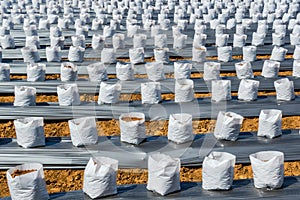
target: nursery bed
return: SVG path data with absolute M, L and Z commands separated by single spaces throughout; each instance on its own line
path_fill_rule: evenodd
M 4 138 L 0 139 L 0 148 L 4 153 L 0 153 L 0 167 L 3 169 L 26 162 L 42 162 L 45 168 L 55 169 L 55 168 L 78 169 L 83 169 L 91 156 L 107 156 L 119 160 L 119 168 L 147 168 L 147 159 L 148 155 L 155 152 L 159 152 L 167 154 L 173 157 L 180 157 L 182 166 L 199 167 L 207 154 L 212 151 L 222 151 L 231 153 L 237 156 L 237 163 L 241 163 L 248 164 L 250 161 L 248 156 L 252 153 L 265 150 L 271 150 L 282 151 L 285 155 L 285 161 L 289 161 L 300 160 L 298 152 L 298 145 L 300 141 L 299 130 L 284 130 L 283 136 L 273 139 L 269 139 L 257 137 L 255 132 L 251 132 L 241 133 L 239 138 L 236 142 L 224 141 L 220 141 L 216 140 L 213 134 L 196 135 L 194 141 L 182 144 L 176 144 L 168 141 L 166 137 L 162 136 L 158 137 L 152 136 L 147 138 L 147 140 L 138 146 L 135 146 L 120 142 L 120 136 L 99 137 L 99 141 L 97 145 L 90 146 L 86 146 L 82 148 L 73 147 L 70 138 L 47 138 L 45 147 L 26 149 L 19 147 L 15 139 Z

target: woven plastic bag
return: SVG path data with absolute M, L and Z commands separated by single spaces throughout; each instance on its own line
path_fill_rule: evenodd
M 135 34 L 133 37 L 133 48 L 140 48 L 140 47 L 144 48 L 146 47 L 147 35 L 145 34 Z
M 43 117 L 26 117 L 28 118 L 14 120 L 14 124 L 16 132 L 17 141 L 18 145 L 23 147 L 26 148 L 45 146 L 45 141 Z
M 280 62 L 276 61 L 269 60 L 265 60 L 263 66 L 261 75 L 266 78 L 273 78 L 278 77 L 279 70 L 280 66 Z
M 68 121 L 69 128 L 70 130 L 70 134 L 73 146 L 77 146 L 76 147 L 80 146 L 96 144 L 98 141 L 98 134 L 96 125 L 96 121 L 94 117 L 84 117 L 80 118 L 74 119 Z
M 232 154 L 224 152 L 212 152 L 207 156 L 205 157 L 203 163 L 202 168 L 203 166 L 202 173 L 202 188 L 206 190 L 229 190 L 232 186 L 234 174 L 234 169 L 236 158 L 236 156 Z
M 41 48 L 40 47 L 40 43 L 39 36 L 26 36 L 25 42 L 25 46 L 36 46 L 37 49 Z
M 62 50 L 64 47 L 64 45 L 65 37 L 63 36 L 59 37 L 50 37 L 50 46 L 52 47 L 56 46 L 61 48 Z
M 261 151 L 250 155 L 251 166 L 253 171 L 254 186 L 257 188 L 277 189 L 282 187 L 284 180 L 284 155 L 282 152 L 276 151 Z
M 300 77 L 300 60 L 294 60 L 293 65 L 293 74 L 291 74 L 295 77 Z
M 221 47 L 226 46 L 228 42 L 229 36 L 228 34 L 218 34 L 220 35 L 216 35 L 216 45 L 217 47 Z
M 158 34 L 160 35 L 155 35 L 154 38 L 154 43 L 155 47 L 160 48 L 166 48 L 167 46 L 167 35 L 165 34 Z
M 89 80 L 93 82 L 103 81 L 108 79 L 108 77 L 106 67 L 103 62 L 99 62 L 91 64 L 86 67 L 89 76 Z
M 252 45 L 255 46 L 262 46 L 264 45 L 264 41 L 266 36 L 266 34 L 262 33 L 253 32 L 252 37 Z
M 175 102 L 190 102 L 194 100 L 194 83 L 192 80 L 188 79 L 177 79 L 175 82 Z
M 246 38 L 247 40 L 247 35 L 243 34 L 242 35 L 238 34 L 234 34 L 233 45 L 233 47 L 241 47 L 245 46 Z
M 47 62 L 60 62 L 61 60 L 61 51 L 60 47 L 55 47 L 55 46 L 53 47 L 46 47 L 46 54 Z
M 165 79 L 164 68 L 164 66 L 162 62 L 152 62 L 150 63 L 146 63 L 145 66 L 146 72 L 149 80 L 156 81 L 162 80 Z
M 186 41 L 188 36 L 183 34 L 177 34 L 175 36 L 174 34 L 173 44 L 173 48 L 175 49 L 179 49 L 177 50 L 182 49 L 186 46 L 185 45 Z
M 125 40 L 124 42 L 125 38 L 125 35 L 123 34 L 114 34 L 112 38 L 112 44 L 114 49 L 121 49 L 125 48 Z
M 178 158 L 173 158 L 168 155 L 163 154 L 159 153 L 155 153 L 155 154 L 150 155 L 148 159 L 148 180 L 147 189 L 151 191 L 155 192 L 163 196 L 173 192 L 178 191 L 181 189 L 180 184 L 180 159 Z
M 167 48 L 156 48 L 152 51 L 154 51 L 154 55 L 155 61 L 159 62 L 168 63 L 169 61 L 169 57 L 168 53 L 169 49 Z
M 36 89 L 34 87 L 22 86 L 15 86 L 15 90 L 14 93 L 15 97 L 14 102 L 14 106 L 35 106 L 36 104 Z
M 27 74 L 27 81 L 34 82 L 41 81 L 45 81 L 45 78 L 46 64 L 40 63 L 28 63 L 27 66 L 26 70 Z
M 235 63 L 235 68 L 237 76 L 238 80 L 239 79 L 254 78 L 252 67 L 250 62 L 246 61 L 241 61 L 243 62 Z
M 285 56 L 288 51 L 287 49 L 281 47 L 275 46 L 272 51 L 270 59 L 272 60 L 279 61 L 283 61 L 285 60 Z
M 188 62 L 182 62 L 178 61 L 180 62 L 174 62 L 174 78 L 177 79 L 189 79 L 191 74 L 192 66 L 193 66 L 192 63 Z
M 282 111 L 280 110 L 273 109 L 270 109 L 266 110 L 261 110 L 259 118 L 259 122 L 258 131 L 257 135 L 262 137 L 273 138 L 282 135 L 281 127 L 282 125 Z
M 238 99 L 240 100 L 249 101 L 253 101 L 257 99 L 259 83 L 259 81 L 247 79 L 242 79 L 240 82 L 238 92 Z
M 241 115 L 231 112 L 226 112 L 220 111 L 218 114 L 216 125 L 214 131 L 214 136 L 218 139 L 224 140 L 235 141 L 237 140 L 239 135 L 241 126 L 243 121 L 243 117 Z
M 168 133 L 168 140 L 172 141 L 178 144 L 189 142 L 193 140 L 194 139 L 193 130 L 192 119 L 192 115 L 184 113 L 181 113 L 177 114 L 172 114 L 169 116 Z
M 21 50 L 22 56 L 24 60 L 24 62 L 30 62 L 28 63 L 35 62 L 39 62 L 40 60 L 39 52 L 38 51 L 36 46 L 31 46 L 27 47 L 23 47 Z M 2 52 L 1 53 L 2 55 Z
M 193 47 L 196 48 L 200 48 L 206 45 L 206 43 L 207 35 L 205 34 L 200 34 L 202 33 L 198 34 L 200 33 L 195 33 L 193 41 Z
M 119 100 L 120 95 L 122 87 L 120 83 L 112 84 L 104 82 L 101 82 L 100 85 L 99 96 L 98 100 L 98 104 L 109 103 L 107 104 L 117 103 Z
M 85 49 L 85 48 L 78 46 L 70 46 L 68 56 L 69 61 L 72 62 L 82 62 L 84 57 Z
M 105 37 L 101 35 L 97 34 L 93 34 L 92 39 L 92 46 L 93 50 L 102 50 L 104 46 L 105 41 Z
M 129 54 L 130 62 L 133 64 L 143 63 L 144 61 L 144 48 L 131 48 L 133 49 L 129 49 Z
M 224 47 L 219 47 L 217 48 L 218 60 L 224 62 L 228 62 L 232 60 L 232 47 L 230 46 L 222 46 Z
M 77 66 L 73 63 L 69 62 L 64 62 L 62 63 L 61 64 L 60 73 L 60 77 L 61 81 L 65 82 L 72 81 L 76 81 L 78 77 L 78 70 Z
M 193 47 L 192 50 L 192 61 L 197 62 L 204 62 L 206 59 L 206 55 L 207 49 L 203 46 L 199 48 L 197 48 Z
M 116 54 L 114 49 L 112 48 L 103 48 L 101 52 L 101 62 L 106 63 L 115 63 L 116 61 Z
M 85 43 L 85 36 L 83 35 L 73 35 L 72 37 L 71 35 L 72 45 L 75 47 L 80 47 L 85 48 L 86 44 Z
M 76 83 L 71 83 L 73 84 L 66 84 L 57 86 L 58 101 L 60 106 L 77 106 L 81 104 L 80 99 L 78 88 Z
M 205 62 L 204 64 L 204 68 L 203 79 L 206 81 L 215 80 L 220 79 L 220 74 L 221 64 L 216 62 Z
M 10 81 L 10 65 L 6 63 L 0 63 L 0 81 Z
M 12 200 L 28 199 L 33 200 L 37 199 L 42 200 L 48 200 L 49 196 L 46 188 L 46 184 L 44 179 L 44 175 L 43 168 L 42 164 L 36 163 L 27 163 L 25 164 L 16 166 L 16 167 L 9 168 L 6 174 L 8 186 Z M 33 170 L 32 172 L 13 177 L 12 175 L 13 175 L 15 171 L 26 171 L 28 170 Z
M 117 194 L 117 180 L 118 162 L 117 160 L 106 157 L 97 157 L 95 158 L 90 158 L 90 159 L 84 171 L 83 192 L 87 194 L 90 198 L 94 199 L 98 198 L 112 195 Z
M 295 34 L 291 33 L 290 36 L 290 44 L 293 45 L 300 45 L 300 34 Z
M 222 101 L 231 100 L 231 81 L 229 80 L 213 80 L 212 83 L 212 93 L 211 97 L 212 101 L 218 102 Z
M 281 33 L 272 33 L 272 44 L 276 46 L 281 46 L 285 44 L 285 34 Z
M 14 49 L 15 47 L 14 37 L 13 37 L 9 35 L 3 35 L 5 36 L 0 36 L 0 40 L 1 46 L 3 49 Z
M 300 45 L 296 45 L 295 48 L 293 55 L 293 57 L 295 60 L 299 60 L 300 58 Z
M 243 49 L 243 60 L 246 61 L 251 62 L 256 60 L 256 55 L 257 47 L 255 46 L 244 46 Z
M 145 120 L 145 115 L 142 113 L 136 112 L 132 112 L 130 113 L 126 113 L 122 114 L 119 116 L 119 120 L 121 136 L 121 141 L 124 142 L 137 145 L 141 143 L 146 137 Z
M 160 102 L 161 100 L 161 87 L 160 82 L 148 82 L 146 83 L 141 83 L 141 88 L 142 104 L 156 104 Z
M 276 92 L 276 96 L 277 100 L 282 101 L 290 101 L 294 99 L 295 98 L 294 89 L 294 85 L 293 81 L 291 81 L 287 78 L 284 78 L 274 81 L 274 85 Z
M 130 63 L 123 63 L 117 62 L 116 67 L 116 75 L 119 80 L 124 81 L 134 80 L 134 75 L 135 73 L 133 65 Z

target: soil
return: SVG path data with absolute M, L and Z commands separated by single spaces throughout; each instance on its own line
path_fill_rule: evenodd
M 138 121 L 142 120 L 142 118 L 134 117 L 123 117 L 122 120 L 126 122 L 134 121 Z
M 16 178 L 14 177 L 19 176 L 26 174 L 36 171 L 38 170 L 34 169 L 31 169 L 33 170 L 16 170 L 11 174 L 12 178 Z

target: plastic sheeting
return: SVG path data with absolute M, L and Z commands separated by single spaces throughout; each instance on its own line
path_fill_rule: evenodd
M 26 162 L 39 162 L 43 164 L 45 168 L 65 168 L 69 169 L 79 168 L 83 169 L 86 165 L 91 156 L 95 157 L 102 156 L 119 160 L 119 168 L 147 168 L 147 159 L 150 154 L 159 152 L 175 157 L 180 158 L 182 166 L 201 166 L 204 157 L 212 151 L 218 151 L 227 152 L 236 155 L 236 163 L 250 163 L 249 156 L 250 154 L 261 151 L 270 151 L 274 150 L 283 152 L 285 155 L 285 161 L 292 161 L 300 159 L 299 152 L 299 143 L 300 141 L 299 130 L 293 130 L 291 131 L 283 131 L 283 136 L 273 139 L 261 138 L 256 136 L 256 133 L 241 133 L 238 140 L 234 142 L 228 141 L 217 141 L 212 134 L 196 135 L 194 141 L 182 144 L 178 144 L 168 141 L 167 137 L 155 137 L 157 136 L 148 137 L 144 142 L 137 146 L 120 142 L 120 136 L 103 137 L 99 137 L 98 144 L 79 148 L 73 146 L 70 138 L 46 138 L 46 147 L 35 148 L 34 151 L 31 149 L 24 149 L 18 146 L 15 139 L 0 139 L 0 168 L 5 169 Z

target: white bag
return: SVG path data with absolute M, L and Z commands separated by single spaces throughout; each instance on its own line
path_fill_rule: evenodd
M 250 155 L 251 166 L 253 171 L 254 185 L 257 189 L 258 188 L 277 189 L 282 187 L 284 180 L 284 155 L 282 152 L 276 151 L 261 151 Z
M 14 37 L 13 37 L 9 35 L 3 35 L 5 36 L 0 36 L 0 40 L 1 46 L 3 49 L 14 49 L 15 47 Z
M 155 37 L 156 35 L 160 35 L 162 32 L 161 28 L 160 30 L 160 25 L 155 25 L 151 26 L 151 37 Z
M 45 81 L 45 78 L 46 64 L 40 63 L 28 63 L 27 66 L 26 70 L 27 74 L 27 81 L 34 82 L 41 81 Z
M 246 28 L 241 24 L 237 24 L 236 27 L 236 34 L 243 35 L 244 35 L 246 31 L 245 32 Z
M 300 58 L 300 45 L 296 45 L 295 48 L 293 55 L 293 57 L 295 60 L 299 60 Z
M 215 35 L 224 34 L 224 31 L 226 28 L 224 24 L 219 24 L 218 26 L 217 24 L 215 31 Z
M 119 80 L 124 81 L 134 80 L 134 68 L 132 64 L 130 63 L 123 64 L 119 62 L 117 62 L 116 67 L 116 75 Z
M 120 83 L 112 84 L 107 83 L 105 82 L 101 82 L 100 85 L 99 96 L 98 100 L 98 104 L 102 104 L 105 103 L 110 104 L 117 103 L 119 100 L 120 95 L 122 87 Z
M 96 144 L 98 141 L 98 134 L 96 125 L 96 121 L 94 117 L 84 117 L 80 118 L 74 119 L 68 121 L 69 128 L 70 130 L 70 134 L 73 146 L 77 146 L 76 147 L 80 146 Z
M 58 18 L 58 22 L 57 27 L 61 29 L 69 29 L 70 21 L 67 19 L 62 18 Z
M 84 171 L 83 192 L 87 194 L 90 198 L 94 199 L 98 198 L 112 195 L 117 194 L 117 180 L 118 162 L 117 160 L 106 157 L 97 157 L 95 158 L 90 158 L 90 159 Z
M 269 60 L 265 60 L 263 66 L 261 75 L 266 78 L 273 78 L 278 77 L 278 74 L 280 66 L 280 62 L 276 61 Z
M 204 64 L 204 68 L 203 79 L 206 81 L 215 80 L 220 79 L 220 74 L 221 64 L 216 62 L 205 62 Z
M 105 37 L 101 35 L 97 34 L 93 34 L 92 39 L 92 46 L 93 50 L 102 50 L 104 46 L 105 41 Z
M 0 81 L 10 81 L 10 65 L 6 63 L 0 63 Z
M 36 25 L 28 25 L 30 26 L 26 26 L 23 28 L 25 35 L 26 36 L 37 36 L 38 34 Z
M 41 48 L 40 47 L 40 45 L 39 36 L 26 36 L 25 42 L 25 46 L 36 46 L 37 49 Z
M 36 88 L 32 87 L 24 86 L 15 86 L 14 91 L 15 89 L 14 93 L 15 97 L 14 102 L 14 106 L 35 106 L 36 104 Z
M 192 63 L 186 62 L 174 62 L 174 78 L 177 79 L 189 79 L 191 74 L 192 66 L 193 66 Z
M 253 101 L 257 99 L 258 89 L 259 85 L 259 81 L 247 79 L 242 79 L 240 82 L 238 92 L 238 99 L 240 100 L 249 101 Z
M 61 62 L 60 77 L 61 81 L 64 82 L 72 81 L 76 81 L 78 77 L 78 69 L 76 65 L 70 62 L 63 62 L 62 64 Z
M 57 86 L 57 90 L 58 100 L 60 106 L 76 106 L 80 105 L 80 98 L 78 88 L 76 83 L 72 83 L 74 84 L 66 84 Z
M 165 34 L 158 34 L 160 35 L 155 35 L 154 38 L 154 43 L 155 47 L 160 48 L 166 48 L 167 46 L 167 35 Z
M 177 114 L 172 114 L 169 116 L 168 133 L 168 140 L 172 141 L 178 144 L 189 142 L 193 140 L 194 139 L 193 130 L 192 119 L 192 115 L 184 113 L 181 113 Z
M 108 78 L 106 67 L 103 62 L 96 62 L 98 63 L 91 64 L 86 67 L 89 76 L 89 80 L 93 82 L 101 81 L 109 79 Z
M 56 26 L 52 26 L 51 28 L 50 26 L 50 32 L 49 36 L 52 37 L 61 37 L 62 36 L 62 32 L 60 28 Z
M 206 59 L 206 55 L 207 49 L 203 46 L 199 48 L 197 48 L 193 47 L 192 50 L 192 61 L 197 62 L 204 62 Z
M 142 104 L 156 104 L 160 102 L 161 100 L 161 87 L 160 82 L 148 82 L 146 83 L 141 83 L 141 88 Z
M 233 45 L 233 47 L 241 47 L 245 46 L 246 41 L 247 37 L 247 35 L 243 34 L 242 35 L 238 34 L 234 34 Z
M 127 37 L 133 37 L 136 33 L 137 35 L 137 33 L 140 28 L 140 26 L 138 25 L 128 25 L 127 28 Z
M 105 38 L 112 37 L 115 32 L 114 28 L 106 25 L 105 27 L 104 25 L 103 31 L 103 35 Z
M 72 45 L 72 46 L 76 47 L 80 47 L 85 48 L 86 44 L 85 43 L 85 36 L 83 35 L 73 35 L 72 37 L 71 35 Z
M 101 62 L 106 63 L 115 63 L 116 61 L 116 54 L 114 49 L 112 48 L 103 48 L 101 52 Z
M 236 158 L 236 156 L 232 154 L 224 152 L 211 152 L 209 155 L 204 158 L 202 168 L 203 166 L 202 173 L 202 188 L 206 190 L 229 190 L 232 186 L 234 174 L 234 170 Z
M 194 84 L 193 80 L 187 79 L 177 79 L 175 82 L 175 102 L 177 103 L 186 102 L 190 102 L 194 100 Z
M 62 50 L 64 47 L 64 45 L 65 37 L 63 36 L 59 37 L 50 37 L 50 46 L 52 47 L 56 46 L 61 48 Z
M 179 35 L 174 35 L 173 44 L 173 48 L 176 49 L 182 49 L 186 46 L 185 45 L 187 39 L 187 35 L 181 34 L 177 34 Z
M 168 155 L 163 154 L 159 153 L 154 153 L 156 154 L 149 155 L 148 162 L 148 180 L 147 189 L 157 193 L 163 196 L 173 192 L 178 191 L 181 189 L 180 184 L 180 159 L 178 158 L 173 158 Z
M 272 43 L 273 41 L 272 45 L 279 46 L 281 46 L 285 44 L 285 34 L 281 33 L 272 33 Z
M 231 18 L 227 20 L 226 27 L 228 29 L 234 29 L 232 28 L 236 27 L 236 19 L 235 18 Z
M 231 81 L 229 80 L 213 80 L 212 83 L 212 92 L 211 97 L 212 101 L 218 102 L 222 101 L 231 100 Z
M 143 34 L 137 34 L 133 36 L 133 48 L 140 48 L 140 47 L 144 48 L 146 47 L 147 35 Z
M 256 60 L 256 55 L 257 47 L 255 46 L 244 46 L 243 49 L 243 60 L 246 61 L 251 62 Z
M 23 47 L 21 50 L 22 55 L 24 60 L 24 62 L 30 62 L 28 63 L 35 62 L 39 62 L 40 60 L 39 52 L 38 51 L 36 46 L 31 46 L 27 47 Z M 2 51 L 1 53 L 1 59 L 2 57 Z
M 224 140 L 235 141 L 237 140 L 239 135 L 241 126 L 243 121 L 243 117 L 241 115 L 231 112 L 226 112 L 220 111 L 217 118 L 216 125 L 214 131 L 214 136 L 218 139 Z
M 268 32 L 268 24 L 259 24 L 257 27 L 256 33 L 261 34 L 267 34 Z
M 239 79 L 254 78 L 252 67 L 250 62 L 245 61 L 241 61 L 243 62 L 235 63 L 235 68 L 237 76 L 238 80 Z
M 42 164 L 36 163 L 27 163 L 25 164 L 16 166 L 16 167 L 9 168 L 6 174 L 9 190 L 12 200 L 19 200 L 23 199 L 23 200 L 27 199 L 34 200 L 48 200 L 49 196 L 46 188 L 46 184 L 44 179 L 44 175 L 43 168 Z M 14 177 L 12 177 L 15 171 L 26 171 L 29 170 L 35 170 L 31 172 Z
M 291 33 L 290 36 L 290 44 L 293 45 L 300 45 L 300 34 L 295 34 Z
M 125 47 L 125 40 L 124 42 L 125 38 L 125 35 L 123 34 L 114 34 L 112 38 L 112 44 L 114 49 L 124 49 Z
M 300 77 L 300 60 L 294 60 L 293 63 L 293 74 L 291 74 L 295 77 Z
M 84 57 L 85 50 L 86 49 L 79 46 L 70 46 L 68 54 L 68 60 L 71 62 L 82 62 Z
M 88 38 L 88 26 L 80 26 L 76 27 L 75 35 L 79 36 L 82 35 L 86 38 Z
M 146 72 L 149 80 L 153 81 L 157 81 L 165 79 L 164 68 L 163 62 L 149 62 L 151 63 L 146 63 L 145 66 Z
M 228 34 L 222 34 L 214 36 L 216 37 L 216 45 L 217 47 L 221 47 L 226 46 L 228 42 L 229 36 Z
M 119 119 L 121 135 L 121 141 L 136 145 L 141 143 L 146 137 L 145 120 L 145 115 L 142 113 L 136 112 L 132 112 L 130 113 L 125 113 L 120 115 Z
M 270 59 L 271 60 L 279 61 L 283 61 L 285 60 L 285 56 L 288 51 L 287 49 L 281 47 L 275 46 L 274 47 L 272 51 L 272 53 Z
M 206 45 L 206 43 L 207 35 L 205 34 L 201 34 L 195 33 L 194 36 L 193 43 L 193 47 L 196 48 L 200 48 Z
M 257 136 L 270 138 L 271 139 L 278 136 L 282 135 L 281 127 L 282 125 L 282 111 L 280 110 L 273 109 L 269 109 L 267 110 L 261 110 L 259 118 L 259 124 L 258 129 Z
M 41 30 L 49 30 L 50 28 L 50 24 L 48 20 L 49 19 L 45 19 L 41 18 L 39 21 L 39 24 L 38 29 Z
M 16 132 L 17 141 L 18 145 L 23 147 L 26 148 L 36 147 L 45 146 L 45 141 L 43 117 L 26 117 L 28 118 L 14 120 L 14 124 Z
M 144 61 L 144 48 L 140 47 L 142 48 L 135 48 L 129 49 L 129 52 L 130 62 L 133 64 L 143 63 Z
M 47 62 L 60 62 L 61 60 L 61 48 L 59 47 L 53 46 L 55 47 L 46 47 L 46 54 Z
M 103 25 L 103 20 L 96 18 L 95 17 L 92 21 L 91 31 L 92 30 L 99 31 L 100 30 L 102 25 Z
M 291 81 L 287 78 L 284 78 L 274 81 L 274 85 L 276 92 L 276 96 L 277 100 L 282 101 L 290 101 L 294 99 L 295 97 L 294 90 L 294 86 L 293 81 Z
M 266 36 L 266 34 L 262 34 L 255 32 L 253 32 L 252 37 L 252 45 L 256 46 L 260 46 L 264 45 L 264 40 Z
M 219 47 L 217 48 L 218 60 L 224 62 L 228 62 L 232 60 L 232 47 L 230 46 L 222 46 L 224 47 Z
M 167 48 L 156 48 L 153 50 L 154 52 L 155 61 L 158 62 L 168 63 L 169 61 L 169 57 L 168 53 L 169 49 Z

